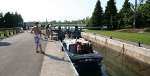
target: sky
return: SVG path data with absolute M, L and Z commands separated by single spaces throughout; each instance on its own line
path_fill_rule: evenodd
M 0 12 L 1 12 L 5 13 L 9 11 L 10 12 L 17 12 L 22 15 L 23 18 L 25 22 L 32 21 L 46 21 L 46 18 L 49 21 L 55 20 L 59 21 L 70 20 L 75 20 L 82 19 L 86 17 L 90 17 L 91 16 L 93 11 L 94 11 L 95 3 L 96 5 L 97 0 L 0 0 Z M 118 10 L 121 9 L 122 5 L 124 2 L 124 0 L 116 0 L 116 5 Z M 104 11 L 108 0 L 99 0 L 101 1 L 101 5 L 103 9 Z M 130 0 L 130 2 L 133 2 L 135 0 Z

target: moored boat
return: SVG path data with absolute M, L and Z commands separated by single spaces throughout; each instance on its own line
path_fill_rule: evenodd
M 78 39 L 64 39 L 62 43 L 63 45 L 63 49 L 66 53 L 67 52 L 68 55 L 75 67 L 78 71 L 91 71 L 100 70 L 101 64 L 101 62 L 103 58 L 99 53 L 94 50 L 93 50 L 91 42 L 86 40 L 82 38 Z

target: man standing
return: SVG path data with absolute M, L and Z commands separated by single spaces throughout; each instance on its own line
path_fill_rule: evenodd
M 60 40 L 62 42 L 63 41 L 65 37 L 64 33 L 59 25 L 58 30 L 58 40 Z
M 75 29 L 73 33 L 73 37 L 74 39 L 78 39 L 81 38 L 81 32 L 78 27 L 79 26 L 75 26 Z
M 41 40 L 41 34 L 42 34 L 41 30 L 38 25 L 40 24 L 37 22 L 36 22 L 34 27 L 32 29 L 31 33 L 34 33 L 34 36 L 36 48 L 36 53 L 40 53 L 39 52 L 44 54 L 43 50 L 42 49 L 41 42 L 40 38 Z M 40 49 L 40 51 L 37 50 Z
M 46 37 L 47 41 L 50 36 L 50 29 L 48 24 L 46 27 Z

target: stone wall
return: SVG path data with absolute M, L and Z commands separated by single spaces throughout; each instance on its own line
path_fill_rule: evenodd
M 125 43 L 115 40 L 99 36 L 100 35 L 96 35 L 91 33 L 82 33 L 82 37 L 86 38 L 87 39 L 92 41 L 97 49 L 98 50 L 101 52 L 104 57 L 104 62 L 106 65 L 109 72 L 112 76 L 149 76 L 150 72 L 150 49 L 142 48 L 144 47 L 139 47 L 129 44 Z

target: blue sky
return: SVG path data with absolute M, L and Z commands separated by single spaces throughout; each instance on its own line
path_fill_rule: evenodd
M 16 11 L 21 14 L 25 21 L 45 21 L 47 17 L 48 22 L 49 21 L 54 20 L 60 21 L 67 20 L 73 20 L 82 19 L 88 16 L 90 17 L 91 16 L 94 9 L 95 5 L 97 1 L 98 0 L 0 0 L 1 4 L 0 5 L 0 12 L 4 12 L 3 13 L 10 11 L 11 12 L 16 12 Z M 122 6 L 122 5 L 124 2 L 124 0 L 116 0 L 116 4 L 118 11 Z M 103 8 L 104 11 L 108 0 L 99 0 L 101 1 L 101 5 Z M 130 0 L 130 2 L 132 2 L 135 0 Z

